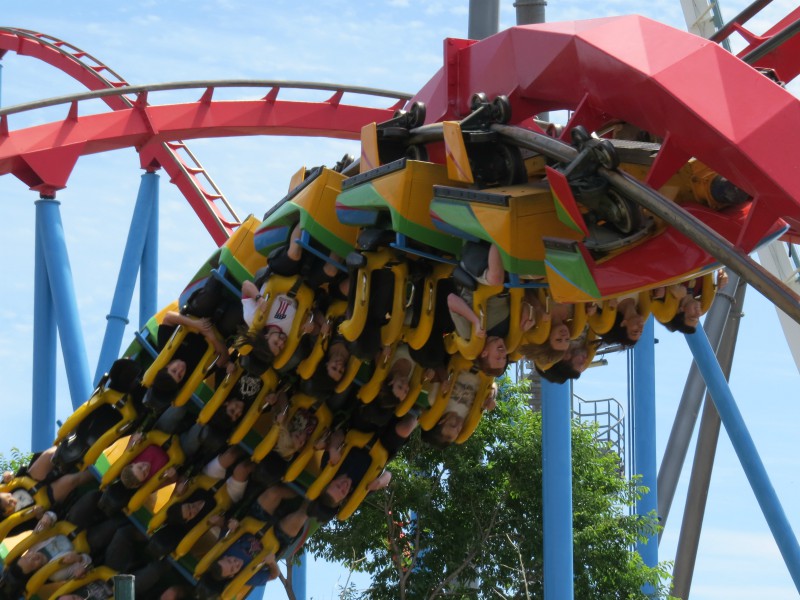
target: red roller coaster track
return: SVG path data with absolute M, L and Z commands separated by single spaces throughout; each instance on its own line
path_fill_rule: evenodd
M 688 160 L 694 156 L 752 196 L 747 219 L 734 243 L 736 251 L 748 253 L 781 219 L 800 231 L 800 184 L 794 159 L 794 132 L 800 132 L 800 101 L 774 82 L 712 42 L 638 16 L 511 28 L 480 42 L 453 40 L 446 41 L 444 66 L 413 99 L 427 104 L 427 123 L 467 116 L 471 97 L 479 91 L 490 97 L 508 95 L 513 125 L 540 132 L 532 117 L 545 111 L 565 109 L 573 112 L 565 131 L 579 124 L 594 132 L 614 122 L 627 122 L 664 139 L 646 179 L 656 190 Z M 326 102 L 296 102 L 277 99 L 280 86 L 273 82 L 205 82 L 129 87 L 103 79 L 102 85 L 65 53 L 42 44 L 35 36 L 0 31 L 0 45 L 46 60 L 101 91 L 29 105 L 31 109 L 60 102 L 70 104 L 64 121 L 10 131 L 9 120 L 24 107 L 0 109 L 0 174 L 11 173 L 39 192 L 52 193 L 65 186 L 75 163 L 81 155 L 135 146 L 146 168 L 166 163 L 164 147 L 178 139 L 252 135 L 303 135 L 356 139 L 363 124 L 387 120 L 404 99 L 395 94 L 396 104 L 385 110 L 341 103 L 345 88 L 334 88 L 334 94 Z M 223 85 L 263 85 L 271 89 L 261 100 L 213 101 L 214 90 Z M 151 105 L 154 92 L 177 87 L 203 89 L 195 103 Z M 113 112 L 79 116 L 79 101 L 102 96 Z M 781 77 L 792 77 L 799 69 L 783 53 L 774 51 L 759 59 L 762 64 L 781 59 Z M 217 240 L 222 233 L 209 227 L 212 203 L 188 199 Z
M 795 133 L 800 131 L 800 101 L 784 89 L 714 43 L 640 16 L 623 17 L 512 28 L 480 42 L 450 41 L 445 65 L 412 100 L 426 103 L 428 122 L 461 118 L 469 113 L 470 95 L 481 91 L 491 98 L 502 94 L 508 96 L 512 107 L 512 123 L 530 129 L 539 130 L 529 117 L 539 113 L 564 109 L 574 111 L 563 135 L 579 124 L 593 132 L 616 120 L 630 123 L 665 140 L 649 174 L 648 185 L 657 189 L 693 156 L 738 185 L 753 197 L 755 206 L 736 246 L 751 248 L 780 217 L 800 231 L 800 179 L 797 175 Z
M 142 168 L 152 170 L 162 166 L 187 200 L 216 243 L 221 245 L 239 224 L 239 219 L 221 192 L 191 151 L 179 138 L 163 136 L 163 142 L 149 138 L 142 144 L 123 144 L 119 147 L 134 145 L 139 149 Z M 8 51 L 40 60 L 61 70 L 90 90 L 103 90 L 127 88 L 128 84 L 119 74 L 90 54 L 66 42 L 45 34 L 14 28 L 0 28 L 0 58 Z M 59 149 L 60 142 L 53 140 L 52 148 L 47 149 L 40 147 L 38 151 L 23 151 L 13 158 L 16 168 L 3 172 L 15 174 L 32 188 L 46 194 L 63 188 L 78 155 L 73 151 L 81 143 L 72 138 L 73 149 Z M 301 120 L 307 113 L 278 110 L 280 114 L 273 117 L 273 123 L 279 127 L 258 134 L 281 134 L 280 119 L 286 119 L 293 135 L 320 135 L 315 131 L 305 131 Z M 129 111 L 133 108 L 142 108 L 142 103 L 124 93 L 102 96 L 108 107 L 115 111 Z M 367 110 L 362 119 L 354 124 L 348 122 L 344 127 L 356 127 L 344 137 L 356 136 L 361 123 L 377 118 L 381 120 L 387 118 L 385 112 Z M 319 106 L 337 107 L 342 91 L 337 91 L 331 99 Z M 387 110 L 389 114 L 408 97 L 402 94 L 380 93 L 395 98 L 399 103 Z M 353 110 L 329 111 L 327 115 L 335 120 L 344 112 L 351 114 L 359 111 L 357 106 Z M 210 137 L 230 134 L 212 133 L 209 121 L 205 120 L 203 126 L 196 129 L 208 131 Z M 280 86 L 275 85 L 267 98 L 273 105 Z M 81 134 L 88 136 L 87 141 L 93 142 L 98 133 L 82 129 Z M 62 124 L 61 133 L 69 126 L 71 116 Z M 331 124 L 323 127 L 324 132 L 336 126 Z M 117 121 L 124 121 L 126 117 L 120 114 Z M 197 133 L 187 137 L 206 137 Z M 97 147 L 96 143 L 89 143 L 88 147 Z M 7 133 L 7 122 L 2 129 Z M 206 113 L 204 105 L 199 111 Z M 360 93 L 371 93 L 368 89 Z M 107 147 L 97 151 L 112 149 Z

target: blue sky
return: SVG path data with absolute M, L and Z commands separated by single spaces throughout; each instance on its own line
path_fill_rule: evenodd
M 65 40 L 95 55 L 133 84 L 189 80 L 250 78 L 324 81 L 416 92 L 440 66 L 444 37 L 466 37 L 468 0 L 442 2 L 415 0 L 366 1 L 244 2 L 235 0 L 114 3 L 86 0 L 69 3 L 46 0 L 33 3 L 6 2 L 3 8 L 4 25 L 40 31 Z M 66 190 L 58 192 L 92 374 L 97 359 L 141 172 L 133 149 L 80 159 Z M 798 596 L 739 464 L 723 430 L 711 486 L 692 593 L 695 600 L 762 598 L 781 600 Z M 731 383 L 733 392 L 791 524 L 798 530 L 800 507 L 795 452 L 797 368 L 792 361 L 773 308 L 751 289 L 747 297 Z M 0 273 L 4 291 L 0 309 L 0 360 L 5 386 L 0 450 L 29 447 L 33 270 L 34 194 L 16 179 L 0 178 L 0 216 L 6 224 Z M 303 165 L 333 164 L 346 152 L 358 154 L 354 143 L 320 139 L 242 138 L 191 141 L 190 146 L 241 215 L 260 215 L 285 193 L 291 174 Z M 178 192 L 162 177 L 160 306 L 170 302 L 215 247 Z M 662 455 L 691 359 L 683 338 L 657 326 L 658 458 Z M 8 54 L 2 61 L 2 105 L 9 105 L 83 90 L 68 78 L 27 58 Z M 585 0 L 564 0 L 547 5 L 548 22 L 637 13 L 685 29 L 679 0 L 589 2 Z M 609 357 L 610 366 L 590 371 L 576 384 L 575 391 L 584 398 L 626 397 L 625 357 Z M 336 586 L 347 578 L 347 572 L 337 566 L 319 566 L 309 573 L 308 597 L 320 600 L 334 599 Z M 688 475 L 682 478 L 659 553 L 662 560 L 673 560 Z M 64 373 L 59 374 L 59 419 L 70 413 Z M 501 0 L 501 29 L 512 25 L 515 18 L 512 0 Z M 745 0 L 722 0 L 723 15 L 729 19 L 745 6 Z M 775 11 L 785 15 L 796 0 L 774 0 Z M 754 20 L 753 29 L 760 32 L 772 21 L 767 16 Z M 26 117 L 11 121 L 11 128 L 24 126 Z M 51 111 L 46 120 L 63 118 L 63 112 Z M 268 597 L 282 598 L 274 585 Z

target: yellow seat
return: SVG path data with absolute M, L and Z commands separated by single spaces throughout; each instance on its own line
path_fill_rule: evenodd
M 587 357 L 583 365 L 584 369 L 589 367 L 593 360 L 596 354 L 598 347 L 598 336 L 590 329 L 587 333 L 586 343 Z
M 299 376 L 304 379 L 310 379 L 313 375 L 326 353 L 334 325 L 337 319 L 343 316 L 347 308 L 347 302 L 340 300 L 332 302 L 326 313 L 326 320 L 331 330 L 328 334 L 322 334 L 318 335 L 311 353 L 302 361 L 298 365 L 296 371 Z
M 324 403 L 310 396 L 303 394 L 295 394 L 292 399 L 283 425 L 290 423 L 296 412 L 301 409 L 312 409 L 317 419 L 317 423 L 314 430 L 309 437 L 303 449 L 299 451 L 291 463 L 284 477 L 284 481 L 293 481 L 304 470 L 314 453 L 314 446 L 326 432 L 332 423 L 333 415 Z M 274 447 L 278 440 L 281 424 L 275 422 L 263 440 L 257 445 L 252 454 L 252 460 L 259 463 Z
M 16 560 L 24 553 L 35 545 L 56 535 L 64 535 L 69 536 L 76 531 L 75 525 L 66 521 L 58 521 L 51 528 L 38 532 L 33 532 L 29 535 L 20 541 L 9 551 L 4 559 L 4 564 L 8 565 Z M 88 545 L 85 538 L 85 533 L 82 533 L 72 540 L 74 548 L 76 552 L 88 552 Z
M 176 396 L 171 403 L 175 406 L 182 406 L 189 400 L 196 389 L 206 376 L 208 369 L 213 365 L 217 358 L 216 350 L 212 344 L 205 342 L 207 347 L 201 359 L 193 371 L 184 379 Z M 146 388 L 151 386 L 157 373 L 171 362 L 175 353 L 189 332 L 197 333 L 192 328 L 178 326 L 161 352 L 145 373 L 142 379 L 142 383 Z
M 415 327 L 405 325 L 401 339 L 407 343 L 410 347 L 416 350 L 420 349 L 428 340 L 432 330 L 435 313 L 436 301 L 436 291 L 438 282 L 451 276 L 454 266 L 450 263 L 436 263 L 431 272 L 423 281 L 421 289 L 415 292 L 422 295 L 420 303 L 420 310 Z
M 491 377 L 483 376 L 478 391 L 460 432 L 455 441 L 456 444 L 462 444 L 473 434 L 479 423 L 485 410 L 484 405 L 485 400 L 491 392 L 493 379 Z
M 89 399 L 75 410 L 58 429 L 54 444 L 58 444 L 71 434 L 90 414 L 100 407 L 110 405 L 119 411 L 121 415 L 121 423 L 117 425 L 116 430 L 136 418 L 136 413 L 128 399 L 128 394 L 106 387 L 98 387 Z
M 365 404 L 369 404 L 376 398 L 393 366 L 393 359 L 397 348 L 397 344 L 390 346 L 390 351 L 375 365 L 375 369 L 370 379 L 362 385 L 357 394 L 358 398 Z M 413 365 L 409 378 L 409 390 L 404 400 L 400 403 L 395 411 L 396 416 L 403 416 L 415 404 L 422 387 L 422 380 L 424 369 L 412 361 Z
M 358 229 L 344 224 L 337 218 L 335 209 L 336 199 L 341 191 L 342 181 L 346 179 L 341 173 L 322 167 L 318 172 L 314 171 L 297 193 L 291 198 L 291 202 L 299 208 L 299 220 L 301 228 L 322 245 L 341 256 L 345 256 L 355 246 L 358 233 Z
M 587 303 L 573 303 L 572 315 L 567 321 L 570 339 L 577 339 L 585 330 L 590 318 L 587 312 Z M 521 340 L 529 344 L 542 345 L 548 341 L 552 328 L 552 319 L 547 319 L 539 318 L 532 328 L 521 336 Z M 549 313 L 551 304 L 553 301 L 552 297 L 546 289 L 540 288 L 535 291 L 539 303 L 545 313 Z M 613 310 L 615 314 L 616 308 L 608 310 Z M 606 318 L 608 317 L 610 313 L 606 313 Z M 611 323 L 613 326 L 613 315 Z
M 537 318 L 535 325 L 523 335 L 523 339 L 526 343 L 538 345 L 544 344 L 549 338 L 552 325 L 552 321 L 548 319 Z M 544 288 L 539 288 L 534 291 L 538 301 L 543 308 L 544 313 L 549 312 L 549 308 L 550 296 Z
M 231 446 L 237 444 L 243 440 L 250 431 L 256 424 L 261 416 L 267 409 L 269 405 L 266 402 L 266 397 L 277 390 L 279 381 L 276 373 L 270 369 L 261 375 L 262 387 L 238 425 L 229 437 L 228 442 Z
M 588 317 L 588 323 L 590 330 L 599 335 L 606 333 L 613 327 L 616 317 L 617 309 L 615 304 L 606 298 L 598 309 L 596 313 Z
M 135 409 L 129 405 L 122 411 L 124 415 L 123 420 L 114 427 L 105 432 L 84 454 L 80 461 L 75 466 L 80 470 L 84 470 L 94 464 L 106 449 L 107 449 L 116 441 L 129 433 L 131 428 L 136 424 L 136 414 Z
M 381 327 L 381 343 L 385 346 L 390 345 L 399 340 L 402 334 L 405 320 L 405 311 L 411 300 L 408 295 L 408 287 L 413 295 L 413 286 L 408 286 L 408 264 L 404 261 L 391 266 L 391 270 L 394 276 L 394 292 L 393 296 L 389 322 L 385 324 Z
M 395 410 L 395 416 L 400 417 L 404 416 L 416 403 L 425 383 L 424 377 L 425 369 L 419 365 L 415 365 L 409 383 L 409 390 L 405 399 L 399 404 Z
M 343 521 L 349 518 L 357 509 L 369 492 L 367 486 L 380 476 L 384 469 L 389 458 L 387 450 L 383 448 L 380 442 L 376 441 L 370 450 L 371 463 L 367 471 L 352 491 L 347 499 L 340 508 L 337 514 L 337 520 Z
M 175 465 L 178 459 L 183 460 L 183 453 L 177 440 L 172 440 L 170 434 L 156 430 L 152 430 L 144 435 L 138 442 L 127 447 L 119 458 L 112 463 L 110 465 L 103 476 L 100 483 L 100 489 L 105 488 L 118 478 L 124 467 L 129 464 L 146 448 L 151 445 L 163 446 L 169 442 L 169 447 L 166 452 L 170 457 L 170 462 L 166 465 L 157 473 L 152 475 L 145 485 L 147 485 L 150 481 L 159 477 L 168 468 Z
M 507 353 L 511 354 L 519 347 L 523 340 L 524 332 L 521 327 L 521 321 L 525 288 L 509 288 L 509 294 L 510 314 L 508 334 L 504 337 L 504 343 Z M 527 310 L 533 311 L 533 306 Z
M 447 380 L 440 385 L 430 407 L 420 414 L 419 424 L 421 428 L 427 431 L 435 427 L 444 414 L 456 381 L 462 372 L 473 372 L 479 377 L 479 384 L 476 394 L 476 402 L 478 397 L 485 398 L 485 390 L 492 385 L 493 378 L 476 369 L 472 362 L 459 355 L 453 355 L 448 364 Z
M 663 298 L 651 298 L 651 311 L 654 317 L 661 323 L 667 323 L 673 319 L 678 312 L 679 304 L 679 299 L 674 296 L 668 289 L 666 289 Z
M 345 391 L 353 382 L 360 369 L 363 364 L 362 360 L 352 354 L 348 360 L 345 372 L 335 389 L 335 393 L 339 394 Z
M 80 578 L 70 580 L 63 584 L 47 597 L 47 600 L 58 600 L 61 596 L 70 594 L 81 587 L 95 581 L 107 581 L 113 578 L 118 572 L 105 566 L 100 566 L 91 569 L 87 574 Z
M 666 289 L 663 299 L 651 299 L 650 304 L 651 311 L 655 318 L 661 323 L 668 323 L 677 315 L 680 305 L 680 301 Z M 713 273 L 708 273 L 702 276 L 700 297 L 701 311 L 701 315 L 706 313 L 710 307 L 716 294 L 716 288 L 714 284 L 714 277 Z
M 130 515 L 141 508 L 152 494 L 165 484 L 167 470 L 181 466 L 185 460 L 185 455 L 180 445 L 176 440 L 171 444 L 167 450 L 169 461 L 154 475 L 150 476 L 142 486 L 136 489 L 127 506 L 126 510 Z
M 230 392 L 235 386 L 241 376 L 245 371 L 237 362 L 234 371 L 227 374 L 215 389 L 211 397 L 204 405 L 197 418 L 197 422 L 206 425 L 227 398 Z
M 262 538 L 272 530 L 272 526 L 249 516 L 245 516 L 240 522 L 236 530 L 230 533 L 216 543 L 200 560 L 197 564 L 194 571 L 194 577 L 198 578 L 203 575 L 212 564 L 221 557 L 230 546 L 239 539 L 246 534 L 252 534 Z
M 95 411 L 103 407 L 112 406 L 119 414 L 119 421 L 99 436 L 96 440 L 86 451 L 76 464 L 77 470 L 82 470 L 95 463 L 104 450 L 121 437 L 127 434 L 132 426 L 137 422 L 138 414 L 128 394 L 108 388 L 98 388 L 89 400 L 78 408 L 63 424 L 58 431 L 53 445 L 57 445 L 68 437 Z
M 222 484 L 214 493 L 215 506 L 206 516 L 203 520 L 195 525 L 181 540 L 172 554 L 173 557 L 179 558 L 189 553 L 194 545 L 201 539 L 212 526 L 216 517 L 223 516 L 232 506 L 233 502 L 229 495 L 225 483 L 225 479 L 219 482 L 205 476 L 200 476 L 198 485 L 206 485 L 207 478 L 212 480 L 215 485 Z M 164 512 L 164 516 L 162 520 L 166 518 L 166 512 Z
M 570 334 L 570 339 L 575 340 L 584 333 L 588 320 L 588 316 L 586 311 L 587 303 L 577 303 L 573 305 L 573 315 L 569 322 Z
M 258 419 L 264 409 L 263 402 L 265 396 L 276 389 L 278 378 L 277 374 L 271 369 L 267 369 L 260 377 L 263 386 L 249 408 L 232 434 L 229 443 L 235 445 L 243 439 Z M 244 369 L 237 363 L 234 370 L 227 374 L 198 415 L 197 422 L 201 424 L 207 424 L 224 403 L 244 373 Z
M 381 474 L 389 458 L 387 450 L 383 447 L 374 434 L 366 433 L 351 429 L 346 435 L 344 447 L 341 458 L 336 465 L 327 464 L 307 490 L 306 496 L 312 500 L 320 496 L 327 486 L 336 476 L 340 467 L 354 449 L 368 450 L 370 457 L 370 465 L 359 482 L 354 482 L 350 494 L 337 513 L 337 520 L 344 521 L 352 515 L 368 493 L 367 486 Z
M 701 290 L 701 296 L 700 301 L 701 307 L 700 311 L 702 316 L 707 312 L 712 304 L 715 297 L 717 288 L 714 282 L 714 275 L 710 273 L 703 276 Z
M 249 580 L 259 571 L 268 565 L 267 558 L 271 555 L 277 554 L 279 550 L 279 543 L 272 528 L 261 538 L 263 549 L 250 560 L 230 582 L 226 586 L 221 595 L 222 600 L 232 600 L 237 599 Z M 278 572 L 270 567 L 271 574 L 270 580 L 277 578 Z
M 147 525 L 147 534 L 151 535 L 166 522 L 167 515 L 168 511 L 173 505 L 181 503 L 199 489 L 209 490 L 217 486 L 223 485 L 219 481 L 206 475 L 201 474 L 194 476 L 185 487 L 184 491 L 179 494 L 173 494 L 152 516 Z
M 313 308 L 314 292 L 304 284 L 299 276 L 288 277 L 272 274 L 262 288 L 261 293 L 264 299 L 263 309 L 257 310 L 250 329 L 251 333 L 259 333 L 265 327 L 272 303 L 278 295 L 292 295 L 297 303 L 296 313 L 287 336 L 284 348 L 275 358 L 272 365 L 274 369 L 279 369 L 287 363 L 296 350 L 302 335 L 301 328 L 308 318 Z M 242 349 L 240 354 L 247 354 L 246 350 Z
M 333 479 L 339 467 L 352 449 L 357 447 L 362 448 L 366 446 L 373 440 L 374 434 L 351 429 L 347 432 L 341 456 L 341 458 L 336 465 L 327 464 L 321 471 L 306 491 L 306 497 L 310 500 L 315 500 Z
M 375 252 L 365 252 L 366 265 L 358 269 L 357 273 L 350 285 L 356 285 L 354 302 L 350 318 L 343 321 L 339 326 L 339 332 L 349 341 L 355 341 L 361 335 L 366 323 L 371 293 L 371 276 L 373 272 L 379 269 L 389 268 L 394 276 L 394 290 L 390 321 L 381 328 L 381 340 L 384 345 L 389 345 L 401 335 L 405 313 L 406 292 L 405 287 L 408 271 L 405 261 L 399 260 L 397 255 L 389 249 L 383 248 Z
M 475 326 L 471 325 L 470 338 L 463 338 L 455 330 L 445 337 L 445 346 L 449 354 L 457 353 L 469 360 L 476 360 L 485 346 L 485 337 L 478 337 L 475 332 Z M 486 331 L 487 303 L 490 298 L 504 292 L 503 286 L 492 286 L 479 283 L 473 292 L 471 309 L 480 320 L 482 328 Z
M 30 598 L 36 595 L 43 586 L 47 584 L 49 579 L 57 572 L 69 566 L 65 561 L 66 555 L 54 560 L 52 560 L 34 572 L 28 580 L 25 586 L 25 590 L 26 598 Z M 72 540 L 75 552 L 84 553 L 88 553 L 89 548 L 85 540 L 85 533 L 81 533 L 78 537 Z
M 362 384 L 357 394 L 357 398 L 366 404 L 371 403 L 380 391 L 381 387 L 392 367 L 392 359 L 397 348 L 396 343 L 389 346 L 389 350 L 381 354 L 380 359 L 375 362 L 373 372 L 369 380 Z
M 335 212 L 336 200 L 341 190 L 341 182 L 346 178 L 341 173 L 321 166 L 306 172 L 306 168 L 301 168 L 292 178 L 288 195 L 275 207 L 258 227 L 254 240 L 254 246 L 265 257 L 274 249 L 287 243 L 290 233 L 298 223 L 302 231 L 326 248 L 340 256 L 346 256 L 355 246 L 358 230 L 339 221 Z M 306 246 L 301 237 L 301 245 Z
M 22 524 L 36 518 L 36 508 L 40 507 L 46 510 L 50 508 L 50 502 L 46 488 L 42 483 L 29 477 L 16 477 L 7 483 L 0 486 L 0 492 L 12 492 L 19 489 L 25 489 L 33 498 L 34 504 L 19 510 L 5 517 L 0 523 L 0 541 L 6 538 L 13 529 Z

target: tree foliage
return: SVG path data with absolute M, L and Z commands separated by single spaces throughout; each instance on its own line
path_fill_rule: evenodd
M 28 452 L 24 452 L 15 447 L 12 447 L 8 457 L 0 453 L 0 473 L 8 471 L 15 473 L 22 467 L 28 465 L 32 457 L 32 453 Z
M 335 522 L 315 534 L 308 545 L 313 553 L 331 561 L 348 562 L 355 556 L 365 557 L 357 566 L 372 576 L 372 586 L 361 594 L 364 599 L 402 598 L 543 598 L 541 415 L 530 410 L 523 395 L 506 381 L 497 410 L 484 416 L 481 426 L 466 443 L 442 451 L 428 447 L 415 436 L 392 464 L 393 479 L 389 489 L 370 495 L 355 515 L 343 523 Z M 649 569 L 631 548 L 656 528 L 655 517 L 631 515 L 628 510 L 641 490 L 619 475 L 619 457 L 593 441 L 592 430 L 576 423 L 572 433 L 573 457 L 574 559 L 575 597 L 583 599 L 647 598 L 640 588 L 648 583 L 655 589 L 652 598 L 665 598 L 669 575 L 665 565 Z

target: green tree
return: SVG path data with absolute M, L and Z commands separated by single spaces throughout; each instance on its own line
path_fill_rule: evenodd
M 33 455 L 29 452 L 24 452 L 14 446 L 10 451 L 8 458 L 0 452 L 0 473 L 7 471 L 13 472 L 15 473 L 20 467 L 28 465 Z
M 366 557 L 357 567 L 372 576 L 372 586 L 361 594 L 362 599 L 417 598 L 541 598 L 543 594 L 541 460 L 541 416 L 528 408 L 524 394 L 506 381 L 497 410 L 484 416 L 482 424 L 467 443 L 442 451 L 429 448 L 415 436 L 392 464 L 393 481 L 387 490 L 370 495 L 353 517 L 342 523 L 334 522 L 315 534 L 308 544 L 312 552 L 329 560 L 345 562 L 356 556 Z M 577 424 L 573 428 L 573 481 L 575 598 L 587 599 L 646 598 L 640 588 L 648 582 L 656 591 L 652 598 L 666 598 L 669 576 L 667 565 L 649 569 L 630 548 L 656 528 L 655 517 L 630 515 L 628 509 L 642 490 L 620 477 L 618 456 L 594 442 L 591 429 Z

